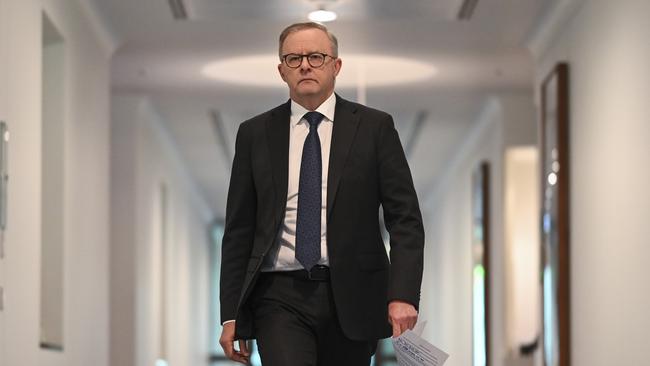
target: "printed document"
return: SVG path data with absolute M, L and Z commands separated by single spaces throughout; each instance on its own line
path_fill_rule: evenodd
M 446 361 L 449 355 L 425 340 L 421 337 L 422 331 L 426 322 L 422 322 L 415 327 L 413 331 L 408 330 L 396 338 L 392 338 L 395 353 L 399 366 L 442 366 Z

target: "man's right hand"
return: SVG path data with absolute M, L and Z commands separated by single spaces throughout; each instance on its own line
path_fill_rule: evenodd
M 235 321 L 223 324 L 223 328 L 221 336 L 219 342 L 225 353 L 228 358 L 234 361 L 242 363 L 246 365 L 249 363 L 250 354 L 246 340 L 239 340 L 239 351 L 234 349 L 235 335 Z

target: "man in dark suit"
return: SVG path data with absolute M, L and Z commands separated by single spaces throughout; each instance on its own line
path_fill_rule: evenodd
M 299 23 L 287 27 L 280 36 L 278 71 L 289 87 L 290 101 L 242 123 L 239 128 L 228 196 L 225 232 L 222 244 L 221 291 L 221 313 L 223 328 L 220 343 L 229 359 L 248 363 L 249 353 L 245 340 L 256 338 L 264 366 L 319 365 L 368 365 L 378 340 L 413 328 L 416 323 L 423 267 L 424 229 L 410 171 L 391 116 L 383 112 L 344 100 L 334 93 L 335 79 L 342 66 L 336 38 L 321 24 Z M 384 210 L 384 220 L 390 236 L 390 262 L 386 254 L 380 232 L 379 206 Z M 239 351 L 233 346 L 238 339 Z

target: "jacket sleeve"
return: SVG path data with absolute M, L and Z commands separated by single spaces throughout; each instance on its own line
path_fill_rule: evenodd
M 392 118 L 389 114 L 386 119 L 382 121 L 378 147 L 380 199 L 383 209 L 385 223 L 390 237 L 390 273 L 388 293 L 388 300 L 401 300 L 412 304 L 418 309 L 423 268 L 424 232 L 421 214 L 410 170 Z
M 247 263 L 251 253 L 256 225 L 257 197 L 251 167 L 251 140 L 250 129 L 246 129 L 247 124 L 243 123 L 239 128 L 237 135 L 235 147 L 235 154 L 232 167 L 227 201 L 225 226 L 222 247 L 220 289 L 221 322 L 236 319 L 238 302 L 242 289 L 247 267 Z

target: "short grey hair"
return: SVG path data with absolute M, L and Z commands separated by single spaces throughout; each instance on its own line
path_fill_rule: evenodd
M 282 62 L 282 50 L 283 44 L 287 37 L 291 34 L 302 30 L 309 29 L 318 29 L 326 33 L 330 41 L 332 50 L 332 57 L 337 58 L 338 56 L 338 41 L 335 35 L 328 30 L 324 25 L 318 23 L 312 22 L 304 22 L 300 23 L 295 23 L 285 28 L 281 33 L 279 39 L 279 49 L 278 54 Z

